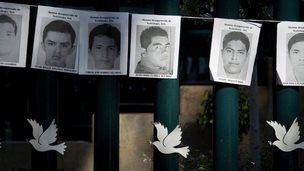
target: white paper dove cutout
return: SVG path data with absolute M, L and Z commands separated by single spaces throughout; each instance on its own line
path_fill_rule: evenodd
M 29 141 L 36 150 L 42 152 L 53 150 L 54 150 L 63 155 L 66 147 L 65 144 L 66 143 L 62 143 L 57 145 L 50 145 L 53 143 L 57 140 L 56 135 L 57 137 L 57 130 L 55 122 L 55 120 L 53 120 L 49 127 L 43 132 L 43 130 L 42 126 L 38 124 L 35 120 L 27 119 L 27 120 L 31 125 L 33 129 L 33 135 L 34 139 L 32 139 Z
M 304 149 L 304 142 L 303 142 L 296 144 L 295 144 L 300 138 L 299 134 L 300 134 L 298 123 L 296 120 L 298 119 L 296 117 L 292 124 L 287 133 L 286 130 L 285 126 L 280 124 L 275 121 L 266 121 L 269 125 L 273 127 L 275 131 L 275 135 L 278 140 L 277 140 L 273 142 L 268 141 L 270 145 L 274 145 L 278 147 L 279 149 L 283 151 L 288 152 L 292 151 L 298 148 L 300 148 Z
M 181 133 L 182 135 L 181 129 L 179 125 L 177 125 L 175 129 L 168 135 L 168 131 L 166 127 L 165 127 L 160 123 L 155 122 L 154 125 L 156 127 L 157 133 L 157 137 L 159 141 L 155 141 L 152 143 L 160 152 L 165 154 L 178 153 L 184 157 L 185 158 L 187 158 L 187 156 L 190 150 L 189 151 L 189 146 L 177 148 L 175 146 L 179 145 L 181 142 Z

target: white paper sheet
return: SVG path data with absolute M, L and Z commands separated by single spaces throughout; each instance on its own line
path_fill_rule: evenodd
M 32 63 L 31 67 L 33 68 L 47 70 L 72 73 L 78 73 L 78 58 L 79 36 L 79 12 L 78 10 L 59 8 L 50 7 L 42 6 L 38 6 L 38 10 L 37 14 L 35 34 L 34 41 L 33 52 Z M 51 54 L 55 58 L 65 58 L 64 66 L 58 66 L 46 64 L 46 52 L 43 47 L 43 40 L 42 40 L 44 28 L 51 22 L 56 20 L 61 20 L 66 22 L 70 24 L 75 32 L 76 36 L 75 35 L 75 40 L 72 46 L 74 46 L 68 53 L 68 54 L 59 50 L 58 54 L 59 53 L 64 53 L 59 55 Z M 59 42 L 52 42 L 59 45 Z M 60 47 L 62 49 L 64 45 Z M 62 35 L 59 37 L 63 37 Z M 57 40 L 60 41 L 62 40 Z
M 249 22 L 245 22 L 237 20 L 215 18 L 214 21 L 211 50 L 209 66 L 210 71 L 211 75 L 211 80 L 217 82 L 221 82 L 241 85 L 245 85 L 249 86 L 251 82 L 252 73 L 256 54 L 259 36 L 261 24 Z M 249 43 L 248 50 L 242 51 L 237 47 L 228 47 L 230 53 L 235 54 L 234 57 L 227 57 L 226 53 L 223 56 L 224 51 L 223 48 L 226 49 L 227 47 L 223 47 L 223 40 L 225 36 L 232 33 L 232 32 L 237 33 L 233 37 L 240 33 L 249 39 Z M 235 38 L 231 39 L 233 40 L 227 42 L 235 41 L 236 44 L 240 43 L 241 41 L 234 40 Z M 240 54 L 246 55 L 246 57 L 242 56 L 240 58 Z M 242 43 L 241 43 L 243 47 L 247 47 Z M 224 63 L 227 65 L 224 68 Z M 223 60 L 225 56 L 225 62 Z M 238 46 L 234 44 L 233 46 Z M 244 60 L 239 60 L 242 58 Z
M 80 15 L 81 21 L 81 34 L 80 51 L 79 74 L 94 75 L 127 75 L 127 68 L 128 46 L 128 39 L 129 17 L 129 13 L 108 12 L 84 11 Z M 117 29 L 120 33 L 120 49 L 117 50 L 119 51 L 115 57 L 117 59 L 112 59 L 114 57 L 110 57 L 109 52 L 103 52 L 104 57 L 100 55 L 101 49 L 96 56 L 92 55 L 89 46 L 89 35 L 91 31 L 95 28 L 105 24 L 107 24 Z M 111 60 L 111 62 L 104 62 L 100 65 L 100 69 L 98 69 L 98 64 L 96 64 L 95 60 L 100 60 L 109 61 Z M 98 48 L 101 48 L 101 46 L 106 46 L 110 47 L 108 43 L 104 42 L 104 44 L 100 43 Z M 109 67 L 109 65 L 112 65 L 112 62 L 114 63 L 113 68 Z M 115 42 L 114 38 L 110 38 L 110 40 Z M 110 36 L 107 36 L 107 41 Z M 104 39 L 101 36 L 100 39 Z
M 163 78 L 172 79 L 177 78 L 178 61 L 179 51 L 180 30 L 180 26 L 181 16 L 156 15 L 132 14 L 131 38 L 130 57 L 130 68 L 129 73 L 130 77 L 136 77 L 159 78 Z M 166 58 L 160 55 L 157 55 L 159 59 L 153 60 L 149 59 L 143 64 L 142 60 L 142 56 L 146 49 L 141 47 L 140 38 L 143 31 L 152 27 L 157 27 L 162 29 L 166 31 L 168 35 L 168 39 L 165 41 L 168 41 L 170 45 L 166 46 L 161 43 L 160 48 L 162 50 L 166 48 L 169 54 Z M 153 69 L 149 69 L 150 67 L 146 68 L 146 64 L 152 66 Z M 162 59 L 165 64 L 159 64 Z M 135 69 L 141 65 L 141 69 Z M 152 60 L 155 63 L 151 64 Z M 154 69 L 156 68 L 163 68 L 161 69 Z
M 277 27 L 277 59 L 276 68 L 278 75 L 278 83 L 285 86 L 304 86 L 304 28 L 304 22 L 280 22 Z
M 0 46 L 3 48 L 0 48 L 0 66 L 19 67 L 25 67 L 26 63 L 27 47 L 28 38 L 29 18 L 29 14 L 30 10 L 28 5 L 17 4 L 0 2 L 0 15 L 8 17 L 14 21 L 16 25 L 16 30 L 11 34 L 9 39 L 7 36 L 1 36 L 0 41 Z M 0 20 L 1 31 L 1 35 L 5 28 L 4 23 Z M 10 29 L 13 28 L 11 23 L 10 25 Z M 5 22 L 7 25 L 10 22 Z M 4 34 L 7 35 L 7 33 Z

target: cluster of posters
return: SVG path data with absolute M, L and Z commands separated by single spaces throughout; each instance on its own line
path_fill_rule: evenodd
M 88 75 L 127 75 L 128 66 L 129 30 L 129 13 L 111 12 L 102 12 L 78 10 L 42 6 L 38 6 L 32 56 L 31 68 L 71 73 L 76 73 Z M 134 38 L 131 42 L 130 49 L 132 55 L 130 65 L 130 76 L 135 77 L 166 78 L 177 78 L 180 26 L 180 16 L 142 15 L 133 14 L 132 17 L 132 34 Z M 4 27 L 10 26 L 9 31 L 15 36 L 14 43 L 19 43 L 17 48 L 21 50 L 16 52 L 16 46 L 9 44 L 8 38 L 4 41 L 5 45 L 0 44 L 0 52 L 9 50 L 18 53 L 17 60 L 1 62 L 0 65 L 7 66 L 12 66 L 25 67 L 27 42 L 28 36 L 29 6 L 6 3 L 0 3 L 1 8 L 0 13 L 0 27 L 2 22 Z M 14 16 L 12 9 L 17 9 L 14 11 L 20 11 L 18 16 Z M 11 19 L 13 23 L 9 23 L 7 18 Z M 14 33 L 14 26 L 18 30 Z M 8 58 L 12 58 L 8 55 L 4 55 Z
M 129 13 L 123 13 L 99 12 L 86 11 L 82 11 L 70 9 L 57 8 L 42 6 L 38 6 L 35 34 L 34 41 L 32 61 L 31 68 L 65 72 L 92 75 L 126 75 L 127 73 L 128 33 L 128 25 Z
M 180 28 L 181 16 L 132 14 L 131 31 L 131 37 L 129 43 L 129 13 L 88 11 L 49 7 L 45 6 L 38 6 L 34 39 L 31 68 L 89 75 L 127 75 L 128 69 L 130 77 L 166 78 L 171 79 L 177 78 L 179 53 Z M 209 67 L 212 81 L 243 85 L 250 85 L 260 32 L 261 24 L 257 23 L 230 19 L 223 19 L 215 18 L 214 23 Z M 27 50 L 30 6 L 25 5 L 0 2 L 0 66 L 19 67 L 25 67 Z M 283 85 L 304 86 L 304 22 L 279 22 L 277 29 L 277 70 L 279 83 Z M 130 56 L 128 53 L 130 48 Z

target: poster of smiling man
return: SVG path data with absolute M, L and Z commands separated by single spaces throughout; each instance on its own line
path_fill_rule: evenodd
M 11 3 L 6 3 L 0 2 L 0 66 L 19 67 L 25 67 L 26 63 L 27 47 L 28 38 L 29 18 L 29 14 L 30 10 L 28 5 L 15 4 Z
M 277 27 L 277 61 L 276 68 L 278 75 L 279 79 L 278 80 L 279 84 L 286 86 L 304 86 L 304 22 L 280 22 Z
M 139 14 L 132 14 L 131 38 L 130 61 L 130 71 L 129 75 L 132 77 L 163 78 L 172 79 L 177 78 L 178 61 L 179 49 L 180 27 L 180 16 L 145 15 Z
M 84 11 L 80 15 L 81 21 L 81 40 L 79 70 L 79 74 L 94 75 L 126 75 L 127 73 L 128 42 L 129 15 L 128 13 L 108 12 Z
M 35 34 L 34 41 L 32 63 L 32 68 L 55 71 L 73 73 L 78 73 L 78 48 L 79 44 L 78 40 L 79 26 L 79 11 L 70 9 L 56 8 L 52 7 L 38 6 Z
M 223 19 L 215 18 L 214 21 L 210 59 L 209 67 L 211 72 L 211 80 L 217 82 L 221 82 L 241 85 L 245 85 L 249 86 L 251 82 L 252 73 L 256 54 L 260 30 L 261 25 L 257 23 L 247 22 L 229 19 Z

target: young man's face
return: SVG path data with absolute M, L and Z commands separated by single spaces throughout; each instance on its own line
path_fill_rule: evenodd
M 96 69 L 112 69 L 114 66 L 115 59 L 119 56 L 119 50 L 116 44 L 114 39 L 110 38 L 107 36 L 95 36 L 93 42 L 90 52 L 94 60 Z
M 289 54 L 291 62 L 292 65 L 296 74 L 299 73 L 304 74 L 304 41 L 300 41 L 293 44 L 290 49 Z
M 0 23 L 0 56 L 7 55 L 9 55 L 16 47 L 16 39 L 15 30 L 12 24 L 10 23 Z
M 231 41 L 227 43 L 227 45 L 223 48 L 222 52 L 222 56 L 224 68 L 227 73 L 231 74 L 235 74 L 240 73 L 245 62 L 247 57 L 247 52 L 245 44 L 242 41 L 238 40 L 231 40 Z
M 156 37 L 152 37 L 152 39 L 151 43 L 147 48 L 143 54 L 143 56 L 147 62 L 154 67 L 167 67 L 169 61 L 170 53 L 170 44 L 168 38 L 163 36 L 154 36 Z
M 61 67 L 65 67 L 65 61 L 67 56 L 73 51 L 74 47 L 71 40 L 71 34 L 67 33 L 58 32 L 52 31 L 48 31 L 44 41 L 42 42 L 42 46 L 45 52 L 46 56 L 46 65 L 51 66 Z

